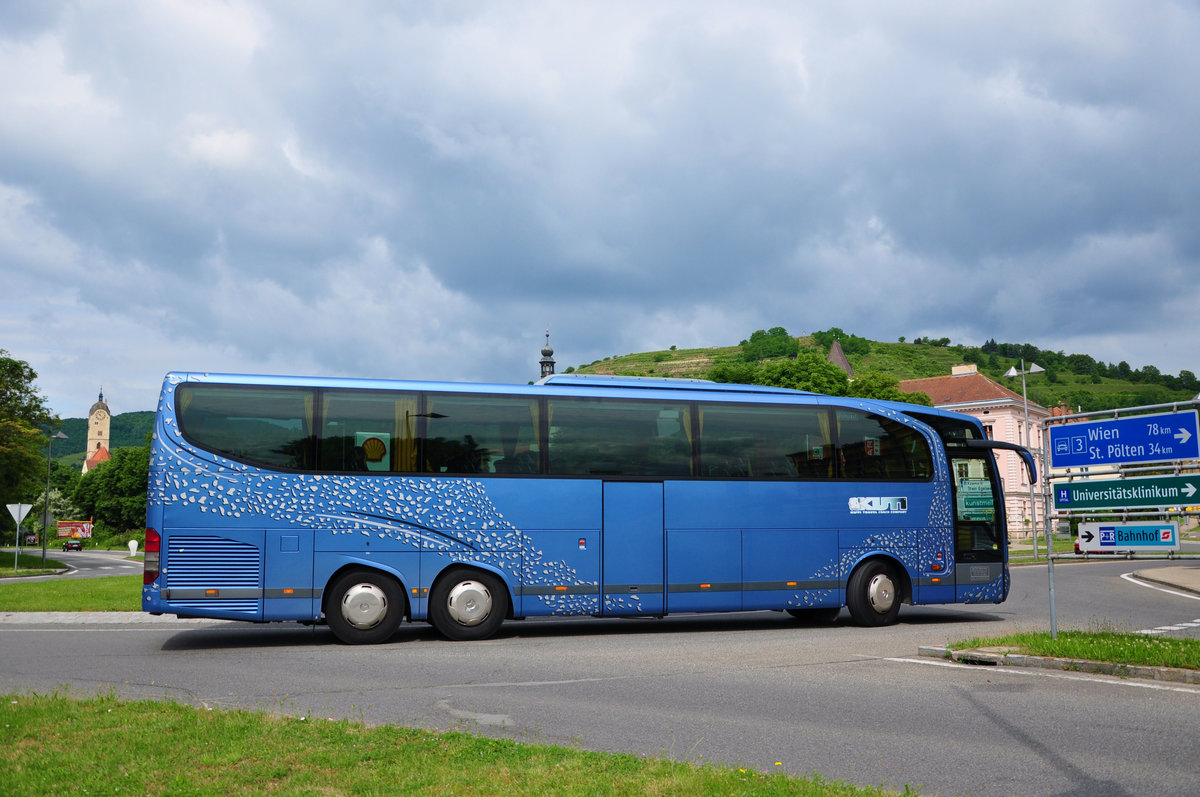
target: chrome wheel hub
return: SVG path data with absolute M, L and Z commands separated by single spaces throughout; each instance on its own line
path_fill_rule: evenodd
M 895 587 L 891 579 L 887 575 L 877 574 L 869 581 L 867 593 L 869 601 L 873 609 L 880 614 L 886 614 L 893 606 L 896 600 Z
M 353 585 L 346 593 L 341 604 L 342 617 L 352 626 L 360 630 L 367 630 L 379 624 L 387 614 L 388 608 L 387 597 L 378 586 L 368 583 Z
M 448 598 L 448 610 L 451 617 L 458 623 L 465 626 L 473 626 L 482 622 L 488 617 L 492 610 L 493 600 L 489 591 L 482 583 L 472 580 L 468 580 L 455 585 L 450 591 Z

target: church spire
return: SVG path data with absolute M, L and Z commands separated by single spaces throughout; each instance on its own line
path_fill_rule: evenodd
M 541 377 L 543 378 L 555 374 L 555 361 L 553 358 L 554 349 L 550 346 L 549 339 L 550 334 L 548 324 L 545 332 L 546 342 L 541 351 L 542 356 L 540 361 Z

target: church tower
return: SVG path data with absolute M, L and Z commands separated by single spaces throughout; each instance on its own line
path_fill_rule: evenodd
M 540 368 L 541 378 L 544 378 L 555 373 L 555 361 L 553 358 L 554 349 L 549 345 L 549 329 L 547 326 L 546 333 L 546 344 L 541 350 L 542 357 L 540 361 Z
M 100 463 L 110 459 L 110 427 L 111 417 L 109 408 L 104 399 L 102 388 L 97 402 L 93 404 L 88 413 L 87 440 L 84 462 L 82 472 L 86 473 Z

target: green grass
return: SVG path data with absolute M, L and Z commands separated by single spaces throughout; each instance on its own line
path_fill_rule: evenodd
M 59 694 L 48 695 L 0 695 L 0 789 L 7 795 L 122 793 L 154 795 L 222 794 L 621 795 L 876 795 L 890 793 L 817 778 L 806 779 L 736 767 L 681 763 L 657 757 L 588 752 L 569 748 L 479 737 L 457 732 L 432 732 L 389 726 L 369 728 L 357 722 L 306 717 L 280 717 L 260 712 L 209 710 L 167 702 L 119 700 L 111 696 L 76 700 Z
M 1115 631 L 1095 631 L 1060 631 L 1056 639 L 1052 639 L 1049 632 L 1033 632 L 1017 633 L 996 637 L 968 639 L 949 645 L 951 650 L 964 650 L 984 648 L 1005 648 L 1009 652 L 1027 655 L 1094 661 L 1138 666 L 1200 669 L 1200 639 L 1176 638 Z
M 27 611 L 141 611 L 141 575 L 127 575 L 80 579 L 62 579 L 37 582 L 9 583 L 0 580 L 0 611 L 12 612 Z
M 1010 542 L 1009 549 L 1010 563 L 1016 564 L 1034 562 L 1046 563 L 1046 550 L 1044 537 L 1039 533 L 1037 540 L 1037 549 L 1038 555 L 1035 560 L 1032 540 L 1022 540 L 1015 544 Z M 1052 538 L 1053 549 L 1056 554 L 1069 554 L 1074 552 L 1074 537 L 1062 537 L 1056 536 Z
M 0 551 L 0 579 L 7 577 L 34 575 L 56 572 L 67 566 L 62 562 L 51 558 L 48 551 L 44 566 L 40 547 L 36 553 L 20 553 L 16 558 L 16 570 L 13 569 L 14 559 L 12 551 Z

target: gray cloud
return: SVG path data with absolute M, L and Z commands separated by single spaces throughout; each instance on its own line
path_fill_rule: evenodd
M 101 382 L 117 410 L 152 407 L 163 371 L 188 369 L 523 381 L 533 377 L 547 322 L 561 367 L 648 348 L 729 344 L 770 325 L 810 331 L 835 325 L 877 340 L 927 334 L 972 344 L 993 338 L 1092 354 L 1101 359 L 1196 371 L 1197 338 L 1186 319 L 1197 303 L 1200 93 L 1200 10 L 1188 3 L 930 4 L 655 3 L 289 4 L 197 0 L 129 5 L 82 1 L 0 9 L 0 278 L 0 346 L 34 365 L 51 406 L 64 415 L 82 415 Z

